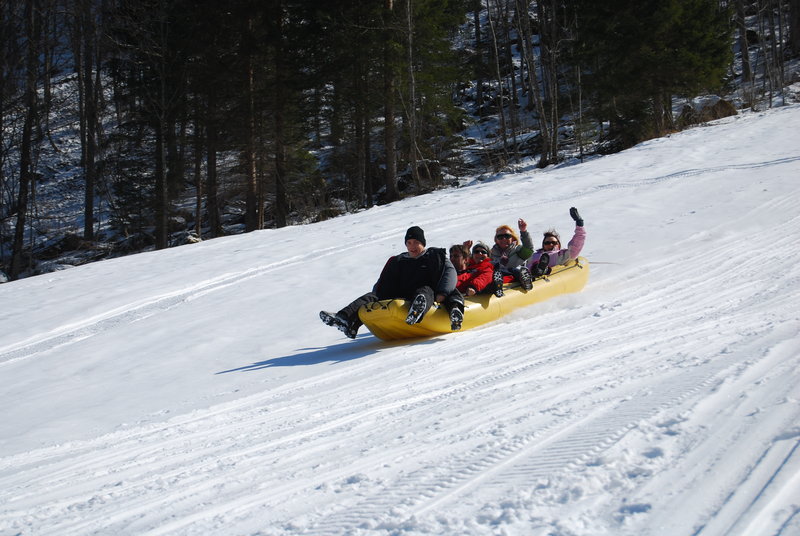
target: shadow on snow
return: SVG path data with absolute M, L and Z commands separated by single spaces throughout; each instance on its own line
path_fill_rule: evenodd
M 361 358 L 375 353 L 381 349 L 386 349 L 398 346 L 414 345 L 422 343 L 431 344 L 436 340 L 429 338 L 406 339 L 402 341 L 382 341 L 365 332 L 354 341 L 349 340 L 335 345 L 320 347 L 300 348 L 296 352 L 302 352 L 274 358 L 231 369 L 218 372 L 215 374 L 224 374 L 234 372 L 244 372 L 273 367 L 296 366 L 306 366 L 329 362 L 339 363 Z

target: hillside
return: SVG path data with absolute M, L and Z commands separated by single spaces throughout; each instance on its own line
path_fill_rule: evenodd
M 0 373 L 3 379 L 0 427 L 0 534 L 120 534 L 597 535 L 723 536 L 727 535 L 800 535 L 800 311 L 800 189 L 799 105 L 762 112 L 742 114 L 578 165 L 536 170 L 535 166 L 318 223 L 261 231 L 95 263 L 0 285 Z M 399 344 L 385 344 L 364 331 L 354 342 L 318 321 L 318 309 L 335 309 L 369 288 L 388 256 L 401 250 L 406 227 L 422 225 L 432 246 L 446 246 L 469 238 L 489 241 L 496 226 L 524 216 L 535 235 L 553 225 L 570 236 L 569 206 L 578 206 L 586 221 L 591 278 L 585 291 L 531 307 L 475 330 Z
M 531 158 L 542 168 L 615 152 L 647 140 L 744 111 L 756 112 L 800 101 L 800 12 L 795 2 L 624 2 L 613 5 L 575 0 L 564 2 L 396 2 L 387 10 L 383 4 L 286 2 L 279 4 L 239 2 L 188 7 L 178 0 L 149 4 L 113 0 L 109 2 L 57 3 L 3 2 L 0 6 L 0 265 L 0 282 L 53 272 L 96 261 L 262 229 L 316 222 L 397 200 L 524 168 Z

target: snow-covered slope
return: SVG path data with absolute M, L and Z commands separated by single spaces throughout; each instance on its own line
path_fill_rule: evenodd
M 0 286 L 0 408 L 0 534 L 308 534 L 711 535 L 800 535 L 800 105 L 731 118 L 583 164 L 541 171 L 532 167 L 459 189 L 443 191 L 313 225 L 265 231 L 98 263 Z M 568 207 L 580 208 L 589 236 L 583 253 L 594 265 L 585 291 L 531 307 L 475 330 L 401 344 L 384 343 L 364 332 L 353 342 L 317 320 L 318 309 L 336 309 L 371 287 L 387 256 L 403 250 L 403 233 L 410 224 L 424 227 L 429 245 L 444 246 L 469 238 L 490 241 L 495 227 L 525 217 L 535 234 L 554 224 L 568 240 L 571 230 Z

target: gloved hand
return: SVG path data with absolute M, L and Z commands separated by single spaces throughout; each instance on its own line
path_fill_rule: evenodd
M 582 227 L 584 225 L 584 221 L 583 220 L 578 212 L 577 208 L 571 206 L 570 211 L 570 215 L 575 222 L 576 222 L 576 226 Z

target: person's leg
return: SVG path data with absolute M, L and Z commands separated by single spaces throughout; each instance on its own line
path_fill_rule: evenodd
M 378 297 L 374 292 L 369 292 L 357 298 L 340 310 L 337 314 L 343 316 L 349 321 L 351 321 L 358 318 L 358 311 L 362 305 L 379 301 Z
M 545 274 L 547 270 L 549 263 L 549 256 L 547 253 L 543 253 L 540 258 L 537 264 L 533 265 L 531 271 L 531 276 L 535 279 Z
M 325 311 L 320 311 L 320 317 L 325 324 L 336 327 L 350 338 L 355 339 L 358 331 L 362 324 L 357 312 L 361 306 L 372 302 L 379 301 L 377 296 L 371 292 L 359 297 L 343 308 L 339 312 L 335 314 Z
M 451 330 L 456 331 L 461 329 L 464 316 L 464 299 L 462 294 L 456 289 L 446 297 L 444 304 L 449 316 L 451 323 Z
M 502 297 L 504 294 L 503 285 L 504 287 L 504 280 L 502 272 L 496 267 L 493 273 L 492 290 L 495 296 Z
M 524 290 L 531 290 L 532 286 L 532 278 L 531 273 L 524 265 L 518 267 L 514 270 L 514 274 L 515 278 L 520 284 Z

